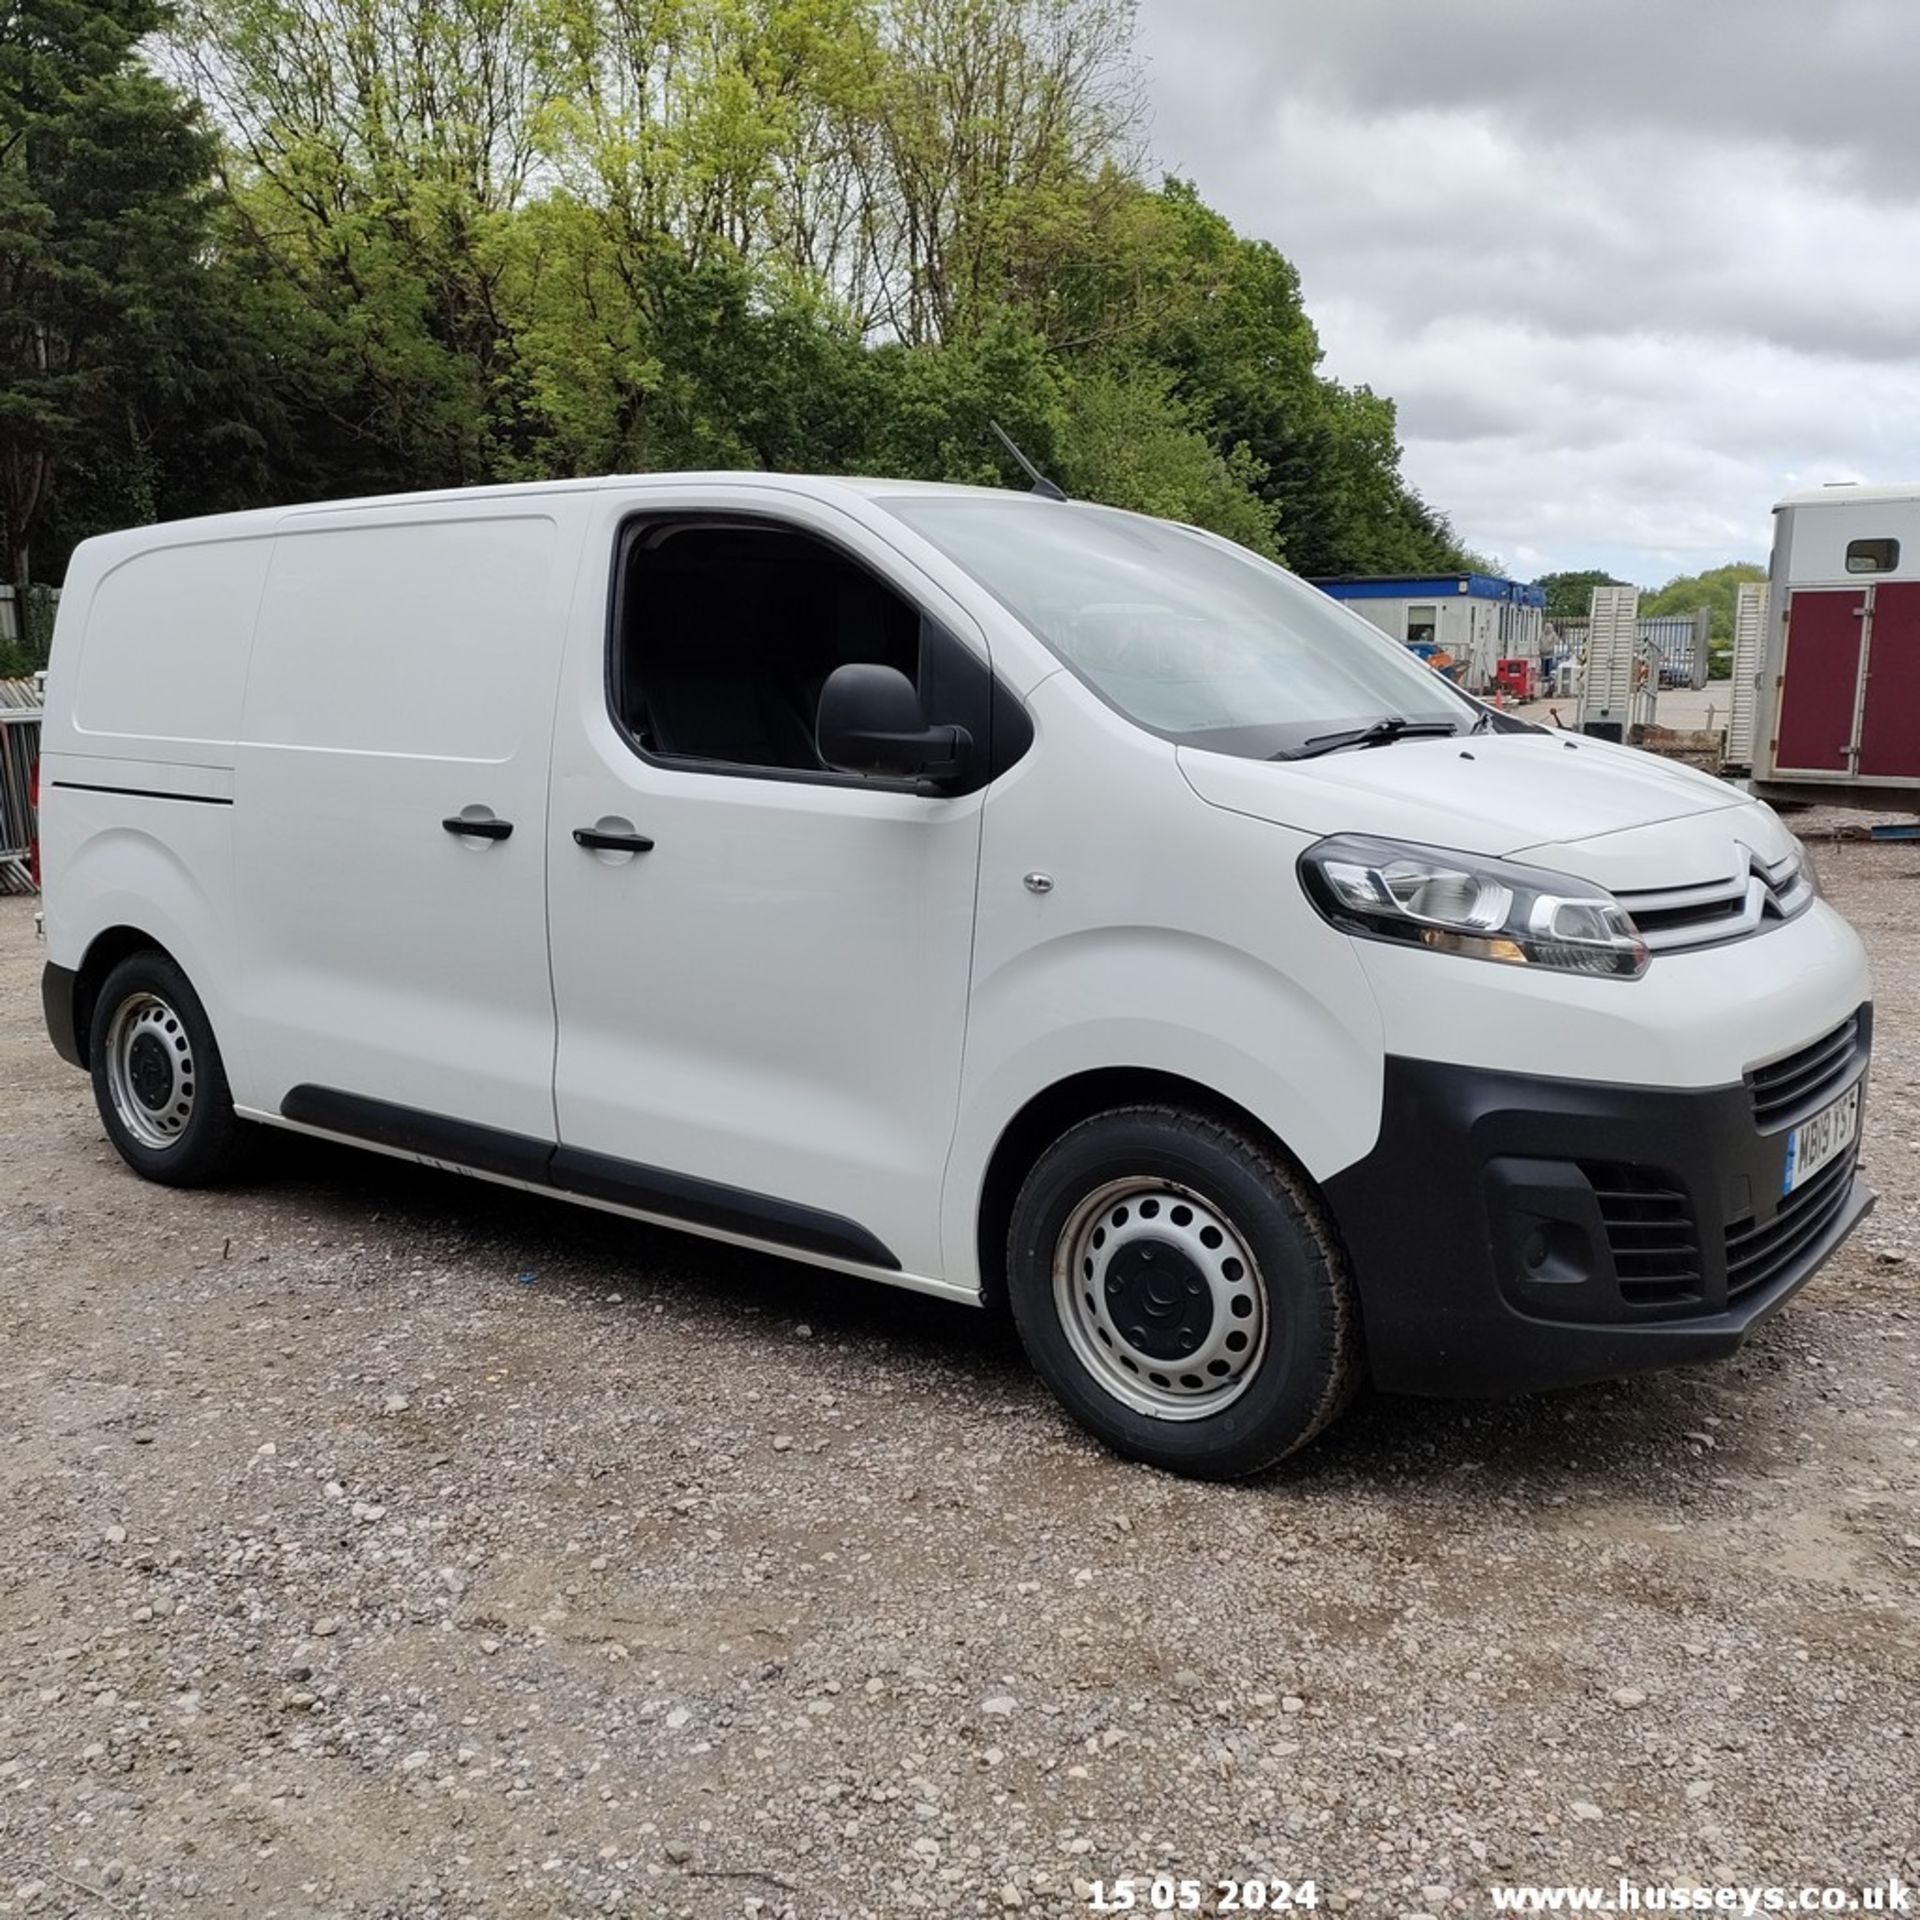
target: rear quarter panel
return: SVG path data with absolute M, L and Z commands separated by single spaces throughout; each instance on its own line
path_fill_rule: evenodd
M 118 927 L 134 928 L 171 953 L 186 972 L 207 1009 L 237 1099 L 250 1097 L 250 1078 L 231 1013 L 235 949 L 232 888 L 233 751 L 255 614 L 271 546 L 271 521 L 250 517 L 227 532 L 146 530 L 83 543 L 71 564 L 55 629 L 42 740 L 40 822 L 48 957 L 57 965 L 78 969 L 101 934 Z

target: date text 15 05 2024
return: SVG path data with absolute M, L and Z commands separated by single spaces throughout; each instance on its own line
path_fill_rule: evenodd
M 1204 1907 L 1216 1913 L 1288 1912 L 1317 1909 L 1321 1901 L 1314 1880 L 1292 1881 L 1264 1877 L 1199 1879 L 1162 1875 L 1149 1878 L 1129 1876 L 1110 1881 L 1093 1881 L 1087 1902 L 1089 1910 L 1097 1913 L 1144 1912 L 1198 1912 Z

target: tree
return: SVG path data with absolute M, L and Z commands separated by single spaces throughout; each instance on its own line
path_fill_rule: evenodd
M 184 54 L 227 137 L 222 163 L 225 241 L 286 349 L 276 371 L 293 415 L 311 423 L 337 465 L 338 486 L 462 485 L 494 477 L 526 449 L 514 324 L 501 305 L 510 229 L 541 151 L 535 130 L 555 104 L 554 53 L 546 10 L 514 0 L 191 0 L 181 28 Z
M 1710 645 L 1716 648 L 1732 647 L 1734 610 L 1739 585 L 1766 580 L 1768 571 L 1758 564 L 1736 562 L 1695 574 L 1676 577 L 1640 602 L 1642 616 L 1690 614 L 1702 606 L 1710 608 Z
M 120 493 L 120 518 L 151 518 L 155 419 L 191 374 L 182 352 L 183 318 L 199 306 L 199 253 L 208 220 L 205 186 L 214 148 L 195 108 L 139 63 L 137 48 L 162 18 L 153 0 L 13 0 L 0 15 L 0 522 L 11 578 L 23 601 L 34 572 L 34 540 L 69 479 L 85 473 Z
M 1601 569 L 1549 573 L 1539 577 L 1532 584 L 1543 589 L 1546 595 L 1546 615 L 1551 620 L 1584 620 L 1590 615 L 1592 590 L 1598 586 L 1629 585 Z
M 1067 395 L 1067 452 L 1060 475 L 1070 491 L 1087 498 L 1208 528 L 1270 557 L 1279 557 L 1278 509 L 1259 492 L 1266 471 L 1242 441 L 1222 454 L 1189 407 L 1175 396 L 1172 373 L 1146 367 L 1125 375 L 1095 371 L 1072 380 Z
M 1404 483 L 1393 404 L 1368 389 L 1345 387 L 1320 373 L 1321 342 L 1303 307 L 1297 271 L 1273 245 L 1241 236 L 1184 181 L 1169 180 L 1153 191 L 1135 186 L 1099 231 L 1086 261 L 1066 277 L 1074 290 L 1071 328 L 1059 349 L 1172 370 L 1170 394 L 1190 428 L 1204 432 L 1234 483 L 1252 496 L 1292 566 L 1304 573 L 1452 571 L 1470 563 L 1446 523 Z
M 865 443 L 855 462 L 858 471 L 970 484 L 1028 485 L 990 431 L 996 420 L 1043 470 L 1058 470 L 1064 451 L 1065 406 L 1060 371 L 1037 336 L 1016 316 L 1009 316 L 969 345 L 918 350 L 897 342 L 868 350 L 863 363 L 872 384 Z
M 1452 570 L 1473 560 L 1403 477 L 1393 402 L 1327 378 L 1291 262 L 1239 233 L 1185 184 L 1141 179 L 1132 0 L 183 0 L 172 53 L 202 96 L 218 146 L 132 53 L 162 0 L 7 0 L 0 193 L 0 344 L 21 370 L 0 403 L 0 503 L 16 568 L 33 521 L 47 555 L 100 528 L 182 511 L 569 473 L 689 466 L 786 466 L 1023 485 L 990 434 L 995 419 L 1077 495 L 1191 520 L 1315 573 Z
M 844 122 L 869 261 L 870 305 L 861 320 L 913 345 L 965 342 L 992 324 L 1010 306 L 1032 313 L 1043 307 L 1060 267 L 1083 250 L 1091 202 L 1116 183 L 1111 164 L 1126 162 L 1142 104 L 1131 60 L 1133 0 L 877 0 L 876 30 L 867 44 L 869 66 Z

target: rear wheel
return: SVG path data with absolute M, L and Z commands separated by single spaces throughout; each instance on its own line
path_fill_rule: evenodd
M 217 1182 L 240 1169 L 251 1132 L 234 1112 L 223 1065 L 202 1005 L 180 968 L 165 954 L 148 949 L 124 958 L 109 974 L 95 1000 L 90 1029 L 89 1056 L 96 1103 L 110 1139 L 127 1163 L 146 1179 L 189 1187 Z
M 1100 1114 L 1070 1129 L 1037 1162 L 1015 1202 L 1009 1237 L 1009 1294 L 1017 1325 L 1034 1366 L 1080 1423 L 1122 1454 L 1177 1472 L 1211 1478 L 1238 1477 L 1265 1469 L 1315 1437 L 1346 1405 L 1360 1376 L 1361 1337 L 1353 1291 L 1336 1238 L 1306 1183 L 1260 1139 L 1212 1119 L 1168 1107 L 1140 1106 Z

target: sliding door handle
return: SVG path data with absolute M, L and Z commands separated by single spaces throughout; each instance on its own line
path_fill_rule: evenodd
M 505 841 L 513 832 L 512 822 L 491 817 L 467 818 L 455 815 L 445 818 L 441 823 L 445 831 L 458 837 L 469 837 L 493 841 Z
M 574 828 L 572 836 L 577 845 L 589 850 L 635 854 L 651 851 L 655 844 L 652 838 L 632 831 L 610 831 L 597 828 Z

